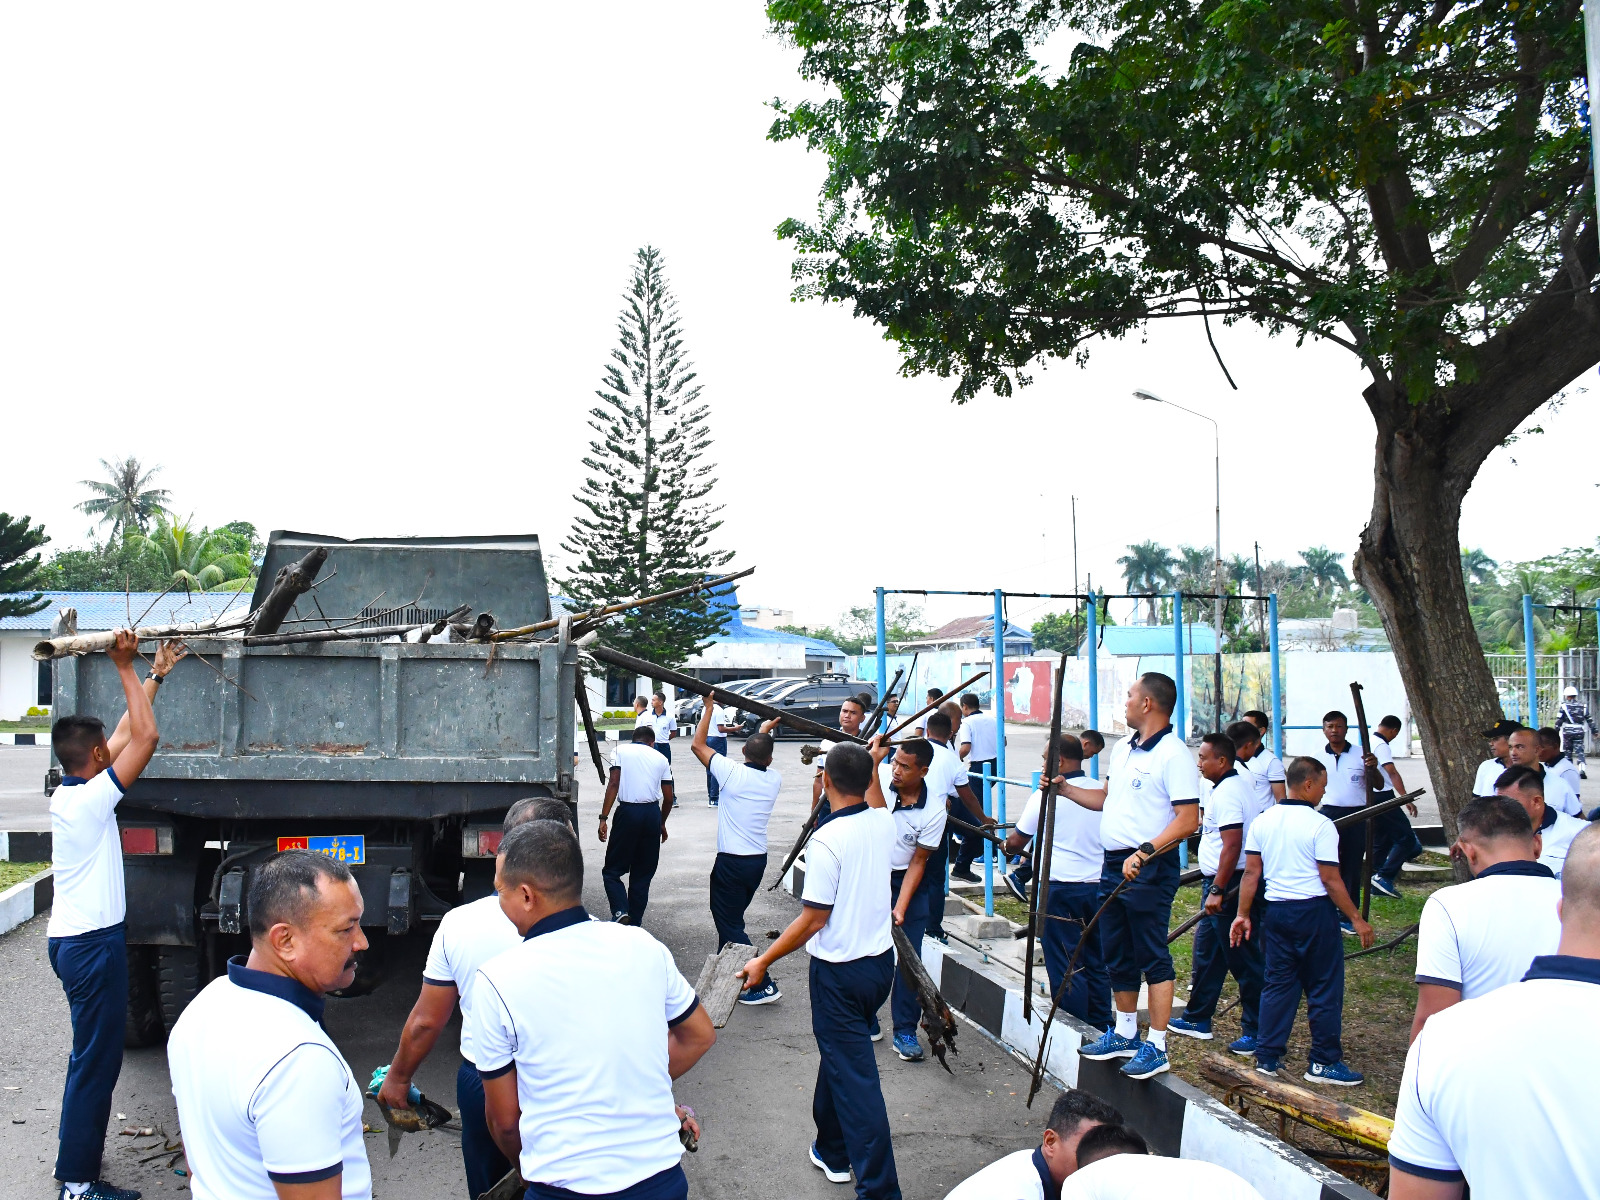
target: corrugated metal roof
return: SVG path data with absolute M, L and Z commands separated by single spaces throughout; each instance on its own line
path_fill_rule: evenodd
M 44 592 L 48 605 L 33 615 L 0 618 L 0 629 L 47 633 L 59 609 L 70 607 L 77 608 L 79 632 L 90 632 L 127 626 L 130 616 L 144 625 L 156 625 L 202 622 L 222 613 L 242 615 L 249 610 L 250 596 L 226 592 L 193 593 L 192 599 L 181 592 L 164 596 L 153 592 Z M 33 593 L 7 594 L 8 599 L 24 599 Z

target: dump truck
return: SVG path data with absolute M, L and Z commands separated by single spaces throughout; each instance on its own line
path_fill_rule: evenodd
M 352 869 L 364 899 L 363 929 L 370 941 L 348 995 L 377 987 L 393 939 L 430 936 L 437 920 L 452 907 L 490 893 L 502 818 L 512 802 L 527 796 L 557 796 L 576 810 L 574 700 L 578 648 L 557 636 L 541 643 L 415 643 L 390 639 L 256 646 L 235 637 L 195 636 L 155 699 L 159 748 L 118 808 L 126 879 L 130 1046 L 161 1040 L 199 989 L 248 948 L 250 877 L 268 855 L 294 846 L 328 854 Z M 329 551 L 314 590 L 300 597 L 285 629 L 309 630 L 357 616 L 389 623 L 437 621 L 464 605 L 508 628 L 550 619 L 551 605 L 537 536 L 344 540 L 280 530 L 271 534 L 251 607 L 260 606 L 278 572 L 320 545 Z M 125 706 L 114 667 L 102 653 L 54 663 L 54 711 L 117 718 Z

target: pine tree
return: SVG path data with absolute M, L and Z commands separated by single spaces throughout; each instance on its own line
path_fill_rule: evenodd
M 42 526 L 31 526 L 29 517 L 12 518 L 9 514 L 0 512 L 0 617 L 26 616 L 44 609 L 49 602 L 36 590 L 41 561 L 38 553 L 29 553 L 49 541 Z M 31 591 L 31 595 L 14 595 Z
M 573 563 L 561 585 L 567 597 L 583 605 L 664 591 L 701 581 L 726 565 L 734 555 L 710 548 L 710 536 L 722 523 L 714 516 L 721 509 L 707 500 L 715 482 L 712 464 L 702 460 L 711 442 L 695 373 L 685 357 L 676 303 L 664 278 L 662 254 L 649 246 L 639 249 L 618 325 L 619 346 L 613 350 L 588 423 L 595 436 L 583 463 L 589 473 L 575 498 L 585 511 L 561 546 Z M 615 649 L 670 666 L 678 666 L 724 628 L 728 609 L 696 600 L 652 607 L 610 621 L 600 639 Z

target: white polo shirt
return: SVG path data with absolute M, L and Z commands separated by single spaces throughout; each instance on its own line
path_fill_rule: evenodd
M 930 799 L 937 803 L 956 796 L 958 786 L 969 785 L 969 777 L 964 764 L 954 749 L 948 745 L 930 741 L 934 754 L 934 759 L 928 770 L 925 781 L 928 787 Z
M 919 800 L 913 805 L 905 804 L 901 795 L 892 789 L 888 779 L 881 778 L 880 785 L 886 798 L 890 801 L 896 826 L 896 839 L 890 858 L 890 871 L 902 871 L 908 868 L 918 845 L 936 851 L 942 842 L 948 814 L 943 804 L 932 801 L 925 781 L 919 787 Z M 886 768 L 890 761 L 886 759 L 881 766 Z
M 362 1092 L 342 1055 L 320 1024 L 324 1000 L 292 979 L 246 968 L 243 956 L 229 962 L 227 974 L 208 984 L 181 1014 L 168 1041 L 169 1072 L 191 1173 L 190 1184 L 196 1200 L 276 1200 L 275 1183 L 312 1183 L 339 1175 L 343 1200 L 365 1200 L 371 1196 L 371 1174 L 363 1139 Z
M 1035 1148 L 1017 1151 L 990 1164 L 960 1183 L 945 1196 L 945 1200 L 1054 1200 L 1057 1193 L 1054 1182 L 1040 1150 Z
M 636 714 L 635 724 L 634 728 L 647 727 L 654 729 L 654 715 L 651 709 L 647 706 L 643 711 Z
M 1548 867 L 1559 880 L 1562 873 L 1567 852 L 1574 837 L 1587 826 L 1587 822 L 1557 811 L 1547 804 L 1543 821 L 1538 830 L 1542 840 L 1542 848 L 1539 862 Z
M 827 923 L 806 942 L 811 956 L 830 962 L 843 962 L 880 955 L 892 946 L 890 864 L 897 836 L 897 823 L 889 810 L 862 804 L 834 810 L 820 820 L 807 848 L 807 865 L 801 899 L 806 907 L 831 909 Z
M 1339 865 L 1338 831 L 1330 820 L 1305 801 L 1285 799 L 1261 814 L 1252 824 L 1245 837 L 1245 851 L 1261 855 L 1266 901 L 1281 901 L 1309 899 L 1327 895 L 1317 864 Z
M 1578 768 L 1570 759 L 1563 755 L 1554 764 L 1545 764 L 1547 776 L 1554 775 L 1562 779 L 1571 790 L 1579 805 L 1578 809 L 1573 810 L 1572 815 L 1581 815 L 1581 778 Z
M 691 1015 L 700 1002 L 665 947 L 641 928 L 591 920 L 580 905 L 538 921 L 524 941 L 479 969 L 471 1032 L 480 1075 L 489 1079 L 515 1069 L 520 1107 L 521 1173 L 525 1180 L 588 1194 L 618 1192 L 678 1164 L 682 1154 L 668 1065 L 668 1029 Z
M 985 761 L 997 759 L 998 741 L 996 723 L 993 714 L 980 711 L 964 717 L 959 738 L 960 742 L 969 743 L 968 761 Z
M 781 789 L 782 777 L 778 771 L 745 763 L 735 763 L 726 755 L 714 754 L 707 769 L 719 786 L 717 837 L 717 852 L 735 855 L 765 855 L 767 851 L 767 834 L 770 818 Z
M 115 811 L 125 790 L 110 766 L 87 781 L 75 776 L 65 776 L 51 798 L 52 865 L 54 872 L 54 901 L 47 928 L 47 937 L 71 937 L 116 925 L 126 918 L 126 900 L 120 836 Z
M 1490 758 L 1481 763 L 1477 771 L 1473 788 L 1473 794 L 1479 796 L 1492 796 L 1496 794 L 1495 781 L 1505 770 L 1509 769 L 1509 763 L 1495 758 Z
M 629 742 L 620 744 L 613 756 L 612 766 L 621 769 L 617 800 L 622 803 L 659 803 L 662 798 L 662 783 L 672 779 L 671 763 L 652 746 Z
M 1534 957 L 1555 953 L 1560 940 L 1559 904 L 1562 886 L 1546 866 L 1527 860 L 1491 865 L 1469 882 L 1441 888 L 1429 897 L 1422 912 L 1418 933 L 1415 982 L 1446 986 L 1460 991 L 1463 999 L 1471 999 L 1522 979 Z
M 721 727 L 725 726 L 736 726 L 736 709 L 721 705 L 715 705 L 713 709 L 712 728 L 709 736 L 726 736 Z
M 1236 760 L 1236 769 L 1249 778 L 1257 793 L 1262 810 L 1276 802 L 1276 796 L 1272 788 L 1273 783 L 1286 784 L 1286 776 L 1283 763 L 1271 750 L 1263 746 L 1250 760 Z
M 1544 795 L 1547 806 L 1552 807 L 1563 813 L 1576 817 L 1581 816 L 1582 806 L 1577 792 L 1564 776 L 1558 774 L 1549 768 L 1545 768 L 1543 774 Z
M 1408 1052 L 1388 1149 L 1392 1169 L 1440 1181 L 1466 1180 L 1474 1197 L 1552 1200 L 1600 1196 L 1600 1156 L 1595 1153 L 1592 1113 L 1596 1079 L 1600 1077 L 1600 1040 L 1586 1035 L 1600 1013 L 1600 960 L 1554 955 L 1535 959 L 1524 980 L 1448 1008 L 1430 1017 Z M 1507 1032 L 1525 1029 L 1533 1015 L 1542 1029 L 1567 1031 L 1568 1036 L 1523 1038 Z
M 1067 1178 L 1060 1193 L 1061 1200 L 1204 1200 L 1263 1200 L 1261 1194 L 1245 1180 L 1227 1169 L 1203 1160 L 1172 1158 L 1155 1155 L 1117 1154 L 1091 1163 Z
M 1253 779 L 1236 770 L 1231 771 L 1202 798 L 1202 822 L 1197 865 L 1204 876 L 1215 877 L 1220 864 L 1222 848 L 1222 831 L 1232 829 L 1241 829 L 1240 851 L 1234 868 L 1243 868 L 1245 855 L 1244 841 L 1250 827 L 1263 810 Z
M 649 719 L 646 723 L 650 725 L 654 732 L 657 746 L 665 745 L 676 730 L 676 719 L 672 711 L 668 709 L 659 714 L 655 714 L 652 709 L 647 709 L 643 715 Z
M 1358 808 L 1367 806 L 1369 794 L 1366 782 L 1366 769 L 1359 743 L 1347 741 L 1346 749 L 1336 754 L 1328 744 L 1311 755 L 1323 763 L 1328 775 L 1327 789 L 1321 804 L 1327 807 Z
M 451 910 L 443 916 L 432 940 L 423 972 L 424 983 L 440 986 L 455 986 L 462 1017 L 459 1053 L 469 1062 L 475 1063 L 470 1034 L 472 1002 L 470 987 L 479 968 L 499 954 L 521 943 L 521 936 L 500 907 L 498 895 L 492 894 Z
M 1102 849 L 1109 851 L 1131 850 L 1156 837 L 1176 817 L 1176 805 L 1199 802 L 1200 779 L 1193 755 L 1169 725 L 1141 745 L 1136 732 L 1121 741 L 1111 753 L 1108 790 L 1101 822 Z
M 1101 812 L 1084 807 L 1059 794 L 1055 802 L 1055 827 L 1052 839 L 1050 878 L 1052 882 L 1077 883 L 1099 883 L 1105 856 L 1101 841 Z M 1017 833 L 1035 838 L 1037 862 L 1037 836 L 1041 821 L 1042 790 L 1035 790 L 1030 796 L 1014 828 Z M 1064 776 L 1072 785 L 1086 789 L 1104 790 L 1104 783 L 1077 771 Z

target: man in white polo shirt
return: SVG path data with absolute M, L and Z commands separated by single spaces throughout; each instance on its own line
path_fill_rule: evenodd
M 649 726 L 637 726 L 630 742 L 621 744 L 614 755 L 599 821 L 598 838 L 607 845 L 602 877 L 613 920 L 640 925 L 648 902 L 650 886 L 659 863 L 660 846 L 667 840 L 666 820 L 675 800 L 670 761 L 655 753 L 655 734 Z M 614 829 L 609 825 L 613 806 L 617 813 Z
M 99 1178 L 113 1092 L 121 1071 L 127 1011 L 128 972 L 124 922 L 126 907 L 121 843 L 115 808 L 150 760 L 159 739 L 151 703 L 162 678 L 182 654 L 181 643 L 164 643 L 157 653 L 153 671 L 142 687 L 132 665 L 138 645 L 134 632 L 122 630 L 107 653 L 117 670 L 128 708 L 108 740 L 101 720 L 88 716 L 63 716 L 52 724 L 52 748 L 64 775 L 50 802 L 55 897 L 47 929 L 48 958 L 67 995 L 74 1038 L 62 1102 L 55 1176 L 64 1196 L 108 1200 L 130 1200 L 141 1193 L 114 1187 Z
M 1321 761 L 1327 774 L 1327 793 L 1321 804 L 1322 815 L 1334 822 L 1367 807 L 1373 789 L 1382 786 L 1376 755 L 1364 756 L 1359 745 L 1348 740 L 1348 720 L 1342 711 L 1334 710 L 1325 714 L 1321 725 L 1327 744 L 1311 755 Z M 1355 902 L 1360 904 L 1366 834 L 1363 823 L 1355 822 L 1337 829 L 1340 871 L 1345 889 Z M 1346 936 L 1354 936 L 1354 926 L 1341 918 L 1339 927 Z
M 1107 790 L 1064 784 L 1063 795 L 1086 808 L 1102 811 L 1100 834 L 1104 853 L 1099 899 L 1106 905 L 1099 924 L 1115 1003 L 1115 1025 L 1079 1052 L 1095 1061 L 1130 1057 L 1121 1073 L 1140 1080 L 1169 1070 L 1166 1037 L 1176 977 L 1166 941 L 1172 903 L 1180 873 L 1174 846 L 1199 829 L 1199 777 L 1194 758 L 1170 721 L 1177 694 L 1175 682 L 1163 673 L 1147 672 L 1129 690 L 1124 713 L 1130 733 L 1112 753 Z M 1137 1008 L 1141 980 L 1148 984 L 1149 1040 L 1139 1041 Z M 1125 879 L 1129 885 L 1112 898 Z
M 1426 900 L 1418 932 L 1415 976 L 1419 991 L 1411 1033 L 1413 1041 L 1432 1015 L 1463 1000 L 1469 1000 L 1521 979 L 1535 956 L 1555 953 L 1560 937 L 1559 904 L 1561 888 L 1552 871 L 1538 860 L 1539 842 L 1525 809 L 1513 799 L 1498 796 L 1473 798 L 1457 815 L 1458 845 L 1475 877 L 1469 882 L 1439 889 Z
M 717 935 L 717 950 L 729 944 L 754 945 L 745 928 L 745 911 L 760 887 L 767 862 L 767 830 L 782 784 L 781 773 L 771 769 L 774 742 L 770 732 L 758 732 L 745 740 L 742 764 L 736 764 L 710 746 L 711 705 L 706 703 L 691 748 L 719 787 L 720 801 L 717 823 L 717 852 L 709 882 L 710 908 Z M 769 977 L 761 989 L 740 994 L 739 1002 L 749 1005 L 767 1004 L 782 998 L 775 981 Z
M 1502 719 L 1495 722 L 1489 729 L 1482 731 L 1482 736 L 1488 739 L 1490 757 L 1481 763 L 1477 769 L 1473 790 L 1474 795 L 1486 796 L 1495 794 L 1495 781 L 1511 764 L 1509 742 L 1510 735 L 1520 728 L 1518 722 Z
M 867 735 L 861 732 L 866 713 L 859 698 L 844 700 L 840 707 L 839 726 L 841 732 L 852 737 Z M 820 800 L 824 802 L 820 815 L 826 815 L 828 808 L 825 802 L 822 785 L 823 765 L 826 755 L 837 742 L 824 739 L 819 746 L 821 756 L 817 762 L 812 783 L 812 806 L 816 807 Z
M 717 703 L 713 697 L 708 696 L 702 700 L 702 717 L 708 709 L 711 714 L 710 726 L 705 739 L 711 750 L 718 754 L 726 755 L 728 750 L 728 736 L 738 732 L 735 709 Z M 709 807 L 717 808 L 720 794 L 720 784 L 708 767 L 706 775 L 707 801 Z
M 1575 817 L 1581 816 L 1582 805 L 1573 789 L 1564 779 L 1546 770 L 1540 760 L 1540 738 L 1537 730 L 1524 727 L 1514 731 L 1509 740 L 1511 762 L 1513 766 L 1522 766 L 1534 771 L 1542 780 L 1545 803 L 1556 811 Z
M 964 768 L 975 794 L 980 786 L 983 770 L 987 765 L 992 775 L 998 775 L 998 732 L 994 716 L 981 710 L 978 695 L 968 692 L 960 698 L 961 718 L 957 740 L 959 744 L 959 756 L 964 762 Z M 964 839 L 951 874 L 958 878 L 977 878 L 973 873 L 973 865 L 982 850 L 983 839 L 973 836 Z
M 1252 784 L 1258 793 L 1260 812 L 1285 796 L 1285 774 L 1282 762 L 1265 743 L 1259 727 L 1252 721 L 1242 720 L 1230 724 L 1226 731 L 1236 748 L 1235 766 Z
M 251 952 L 229 960 L 227 974 L 209 983 L 181 1014 L 168 1041 L 169 1070 L 196 1200 L 364 1200 L 371 1196 L 371 1175 L 363 1137 L 363 1094 L 345 1059 L 322 1026 L 324 994 L 352 984 L 358 954 L 368 946 L 360 926 L 362 895 L 347 866 L 305 849 L 277 853 L 251 872 L 247 900 Z
M 1495 779 L 1497 794 L 1514 799 L 1527 811 L 1540 842 L 1539 861 L 1549 868 L 1558 879 L 1562 876 L 1568 847 L 1587 823 L 1550 807 L 1544 800 L 1544 779 L 1527 766 L 1512 766 Z
M 410 1108 L 409 1090 L 416 1071 L 434 1047 L 459 1001 L 462 1017 L 456 1091 L 461 1127 L 461 1146 L 469 1200 L 475 1200 L 508 1172 L 510 1164 L 494 1143 L 485 1119 L 483 1091 L 469 1034 L 472 1000 L 470 986 L 481 966 L 522 939 L 501 908 L 494 893 L 450 910 L 440 921 L 428 952 L 420 994 L 404 1026 L 397 1048 L 376 1098 L 392 1108 Z M 564 801 L 551 797 L 529 797 L 512 804 L 503 821 L 502 836 L 532 820 L 554 820 L 571 829 L 570 810 Z
M 667 709 L 665 692 L 657 691 L 652 694 L 649 711 L 642 715 L 654 734 L 654 747 L 670 764 L 672 759 L 670 740 L 677 735 L 676 715 Z
M 1563 752 L 1561 733 L 1555 727 L 1544 727 L 1539 730 L 1539 760 L 1547 774 L 1561 779 L 1571 790 L 1578 803 L 1579 811 L 1573 815 L 1584 816 L 1584 808 L 1581 797 L 1582 781 L 1578 766 Z
M 925 779 L 935 756 L 932 746 L 924 739 L 907 739 L 897 747 L 892 758 L 878 764 L 878 786 L 885 796 L 892 798 L 891 810 L 896 824 L 896 840 L 890 860 L 892 913 L 895 923 L 901 926 L 911 946 L 920 950 L 933 900 L 933 878 L 925 867 L 942 842 L 947 816 L 943 806 L 933 802 Z M 893 1048 L 903 1061 L 922 1061 L 925 1056 L 916 1035 L 922 1009 L 917 994 L 901 972 L 896 972 L 892 990 Z
M 1507 1197 L 1557 1200 L 1600 1196 L 1600 1157 L 1594 1153 L 1593 1096 L 1600 1069 L 1600 1041 L 1585 1035 L 1600 1010 L 1600 828 L 1590 824 L 1573 840 L 1562 880 L 1561 937 L 1556 953 L 1535 958 L 1522 980 L 1434 1015 L 1412 1044 L 1406 1062 L 1389 1143 L 1391 1200 L 1458 1200 L 1468 1185 L 1474 1197 L 1491 1200 Z M 1545 1029 L 1571 1031 L 1570 1036 L 1509 1037 L 1507 1031 L 1526 1027 L 1532 1013 Z
M 1063 1182 L 1077 1170 L 1077 1148 L 1086 1133 L 1100 1125 L 1121 1126 L 1123 1117 L 1114 1107 L 1090 1093 L 1070 1088 L 1056 1098 L 1046 1122 L 1040 1146 L 1008 1154 L 964 1180 L 945 1196 L 945 1200 L 1056 1200 Z
M 832 807 L 809 842 L 801 913 L 764 953 L 750 960 L 741 972 L 748 988 L 759 987 L 769 966 L 804 944 L 809 952 L 812 1025 L 820 1060 L 813 1101 L 816 1134 L 808 1158 L 833 1183 L 848 1183 L 854 1172 L 857 1197 L 867 1200 L 900 1200 L 891 1136 L 868 1025 L 890 994 L 894 968 L 891 931 L 890 862 L 898 830 L 876 776 L 875 764 L 890 753 L 877 735 L 872 753 L 854 743 L 835 746 L 826 757 L 824 783 Z
M 717 1040 L 711 1020 L 665 946 L 640 929 L 590 920 L 581 902 L 584 860 L 576 836 L 556 822 L 536 821 L 522 825 L 504 838 L 496 866 L 496 888 L 502 907 L 523 941 L 478 969 L 469 1031 L 484 1085 L 486 1117 L 496 1143 L 528 1183 L 527 1200 L 625 1196 L 630 1200 L 681 1200 L 688 1195 L 672 1081 L 689 1070 Z
M 1101 813 L 1074 803 L 1057 792 L 1046 919 L 1040 936 L 1051 992 L 1061 1009 L 1101 1030 L 1112 1024 L 1109 980 L 1098 926 L 1091 932 L 1078 960 L 1071 986 L 1062 994 L 1067 967 L 1099 905 L 1099 890 L 1104 854 L 1100 840 Z M 1057 782 L 1085 788 L 1104 787 L 1082 771 L 1083 747 L 1078 737 L 1062 733 L 1057 750 Z M 1020 854 L 1032 841 L 1036 856 L 1041 822 L 1042 788 L 1033 791 L 1005 844 L 1007 854 Z M 1048 743 L 1043 752 L 1044 769 L 1048 769 L 1050 756 Z

